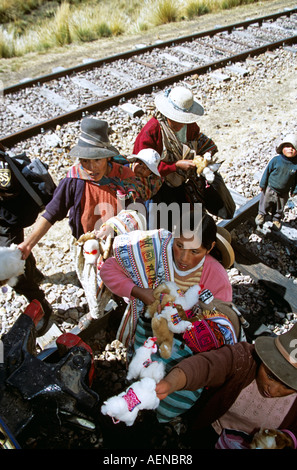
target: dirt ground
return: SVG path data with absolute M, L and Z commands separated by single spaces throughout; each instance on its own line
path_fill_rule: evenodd
M 56 48 L 50 52 L 42 53 L 32 53 L 20 58 L 0 59 L 0 88 L 7 87 L 20 81 L 26 78 L 33 78 L 51 73 L 53 68 L 61 66 L 68 68 L 80 64 L 85 58 L 97 59 L 106 57 L 132 49 L 139 44 L 149 45 L 158 40 L 165 41 L 175 37 L 184 36 L 196 32 L 205 31 L 219 25 L 232 24 L 250 18 L 258 16 L 259 17 L 282 10 L 285 8 L 292 8 L 296 7 L 296 0 L 273 0 L 271 1 L 261 1 L 257 3 L 238 7 L 231 10 L 206 15 L 191 21 L 173 23 L 154 28 L 145 33 L 131 36 L 127 36 L 123 35 L 115 38 L 101 39 L 87 44 L 67 46 L 63 48 Z

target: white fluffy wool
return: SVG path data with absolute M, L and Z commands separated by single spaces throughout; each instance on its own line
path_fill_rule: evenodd
M 160 400 L 157 397 L 155 389 L 156 385 L 155 381 L 153 379 L 146 377 L 137 382 L 133 383 L 127 390 L 116 396 L 114 396 L 105 401 L 101 408 L 102 414 L 110 416 L 115 422 L 119 421 L 124 422 L 128 426 L 133 426 L 139 410 L 151 410 L 157 408 Z M 130 388 L 137 397 L 134 405 L 129 410 L 129 406 L 125 397 L 129 391 Z
M 8 247 L 0 247 L 0 281 L 12 287 L 16 285 L 18 276 L 24 273 L 25 267 L 25 260 L 22 260 L 22 252 L 18 249 L 16 244 L 13 244 Z

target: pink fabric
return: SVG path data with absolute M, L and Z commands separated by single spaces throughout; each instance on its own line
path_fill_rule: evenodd
M 269 429 L 278 429 L 283 421 L 283 417 L 287 415 L 296 399 L 297 393 L 285 397 L 267 398 L 263 397 L 260 393 L 257 386 L 256 380 L 253 380 L 248 386 L 243 389 L 229 410 L 212 425 L 218 434 L 224 429 L 236 429 L 240 420 L 240 430 L 249 434 L 254 433 L 258 428 L 260 422 L 263 427 Z
M 210 255 L 206 255 L 200 283 L 204 285 L 204 287 L 210 290 L 214 296 L 216 298 L 226 302 L 232 301 L 232 288 L 226 271 L 222 265 Z M 116 258 L 108 258 L 105 262 L 100 271 L 100 276 L 103 281 L 114 294 L 120 297 L 125 297 L 131 300 L 131 292 L 135 284 L 130 278 L 128 278 L 115 259 Z

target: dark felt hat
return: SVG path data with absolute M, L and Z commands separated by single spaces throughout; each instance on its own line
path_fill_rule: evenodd
M 108 135 L 108 122 L 94 118 L 87 117 L 82 120 L 81 125 L 81 133 L 78 140 L 78 143 L 71 149 L 70 154 L 73 157 L 87 159 L 96 159 L 112 157 L 119 155 L 120 152 L 110 143 Z
M 292 328 L 284 334 L 273 337 L 260 336 L 255 341 L 255 348 L 258 355 L 262 361 L 273 374 L 282 382 L 292 389 L 297 390 L 297 323 Z

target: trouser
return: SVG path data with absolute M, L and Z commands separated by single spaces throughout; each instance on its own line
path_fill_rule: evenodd
M 283 216 L 284 210 L 286 204 L 288 199 L 288 195 L 282 196 L 278 195 L 272 188 L 268 187 L 261 192 L 258 213 L 265 216 L 271 213 L 274 220 L 281 220 Z
M 13 288 L 18 295 L 24 295 L 30 303 L 34 298 L 40 302 L 44 310 L 45 314 L 51 314 L 51 308 L 48 302 L 46 301 L 44 292 L 38 285 L 35 279 L 39 273 L 36 266 L 36 260 L 31 252 L 25 263 L 25 269 L 24 274 L 19 276 L 17 283 Z M 8 227 L 4 227 L 0 226 L 0 247 L 10 246 L 12 243 L 17 244 L 21 243 L 24 239 L 24 233 L 23 229 L 12 229 Z

